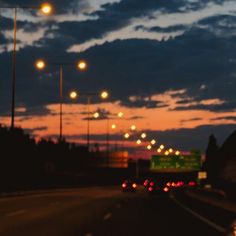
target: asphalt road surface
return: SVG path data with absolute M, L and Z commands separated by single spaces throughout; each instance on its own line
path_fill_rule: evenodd
M 217 235 L 225 235 L 224 231 L 226 227 L 233 218 L 233 214 L 226 212 L 221 213 L 222 221 L 214 209 L 204 207 L 198 203 L 193 202 L 181 194 L 161 196 L 149 196 L 143 188 L 134 193 L 123 193 L 119 187 L 92 187 L 68 190 L 59 190 L 48 193 L 39 193 L 27 196 L 4 198 L 0 199 L 0 236 L 90 236 L 104 236 L 108 235 L 117 236 L 128 236 L 165 235 L 163 236 L 174 235 L 208 235 L 212 236 Z

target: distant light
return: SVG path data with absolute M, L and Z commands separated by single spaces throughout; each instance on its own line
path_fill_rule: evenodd
M 41 70 L 45 68 L 45 66 L 46 66 L 44 61 L 43 60 L 40 60 L 36 61 L 35 65 L 37 69 Z
M 166 156 L 169 155 L 169 151 L 165 151 L 165 153 L 164 153 Z
M 111 127 L 112 129 L 116 129 L 116 124 L 112 124 Z
M 168 151 L 170 152 L 168 153 L 172 153 L 173 151 L 173 149 L 171 147 Z
M 128 139 L 130 136 L 130 134 L 129 133 L 125 133 L 124 136 L 124 138 Z
M 139 138 L 136 142 L 139 146 L 142 142 Z
M 160 148 L 162 150 L 165 148 L 164 145 L 160 145 L 159 149 Z
M 154 186 L 154 182 L 152 180 L 149 185 L 152 186 Z
M 137 186 L 136 182 L 135 184 L 134 182 L 132 185 L 133 188 L 136 188 Z
M 99 118 L 100 114 L 97 112 L 95 112 L 93 116 L 95 117 L 93 118 Z
M 40 9 L 43 14 L 48 15 L 52 12 L 52 7 L 49 3 L 45 3 L 41 5 Z
M 127 184 L 126 186 L 126 183 L 123 183 L 122 186 L 122 188 L 126 188 Z
M 155 145 L 156 144 L 156 140 L 154 139 L 152 139 L 151 142 L 152 145 Z
M 72 99 L 76 99 L 78 96 L 77 92 L 76 91 L 72 91 L 70 94 L 70 98 Z
M 121 117 L 119 118 L 123 117 L 124 113 L 123 115 L 123 112 L 119 112 L 117 115 L 119 116 L 117 117 Z
M 101 98 L 103 99 L 107 99 L 109 95 L 107 91 L 103 91 L 101 94 Z
M 136 129 L 136 126 L 135 125 L 131 125 L 131 128 L 129 128 L 133 131 L 137 130 Z
M 168 187 L 164 187 L 163 191 L 166 192 L 170 191 L 169 190 L 169 188 Z
M 159 153 L 163 152 L 162 151 L 162 149 L 158 148 L 157 151 Z
M 83 70 L 85 70 L 87 67 L 87 63 L 84 61 L 79 61 L 77 65 L 78 69 Z
M 176 150 L 175 155 L 179 156 L 177 155 L 180 155 L 180 153 L 181 152 L 177 151 Z
M 152 186 L 151 188 L 150 186 L 148 189 L 149 192 L 152 192 L 153 190 Z
M 141 136 L 141 138 L 144 138 L 142 139 L 146 138 L 147 134 L 146 136 L 146 133 L 142 133 Z
M 147 145 L 147 149 L 150 150 L 152 149 L 152 146 L 151 145 Z

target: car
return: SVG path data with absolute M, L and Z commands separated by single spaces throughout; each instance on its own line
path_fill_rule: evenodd
M 123 192 L 129 192 L 127 191 L 134 192 L 135 192 L 137 188 L 137 183 L 135 181 L 131 180 L 124 180 L 122 184 L 122 188 Z
M 159 183 L 152 181 L 150 181 L 148 186 L 147 189 L 149 194 L 162 194 L 167 193 L 169 192 L 169 188 L 166 186 L 162 184 L 164 183 Z
M 145 188 L 148 187 L 150 180 L 149 179 L 145 179 L 143 183 L 143 185 Z

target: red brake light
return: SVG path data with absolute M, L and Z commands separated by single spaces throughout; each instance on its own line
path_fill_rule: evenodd
M 197 184 L 195 182 L 191 181 L 187 184 L 190 186 L 195 186 Z
M 163 190 L 164 192 L 168 192 L 169 190 L 168 186 L 167 188 L 166 186 Z
M 149 192 L 153 191 L 153 189 L 154 188 L 150 187 L 148 189 Z
M 122 186 L 124 188 L 126 188 L 127 184 L 126 186 L 126 183 L 123 183 Z
M 150 182 L 150 186 L 154 186 L 154 182 Z

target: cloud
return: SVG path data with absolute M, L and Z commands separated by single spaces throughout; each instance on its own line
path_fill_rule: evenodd
M 226 125 L 204 125 L 198 126 L 193 129 L 181 128 L 183 129 L 174 129 L 162 131 L 154 130 L 143 130 L 143 132 L 147 133 L 149 137 L 155 138 L 158 142 L 157 141 L 157 146 L 164 143 L 165 148 L 172 148 L 183 151 L 198 150 L 204 153 L 207 147 L 208 143 L 209 135 L 214 134 L 218 142 L 221 146 L 225 140 L 236 128 L 236 124 L 228 124 Z M 91 135 L 90 140 L 94 142 L 98 142 L 105 143 L 107 135 L 104 130 L 104 133 L 99 135 Z M 112 142 L 120 142 L 124 139 L 121 134 L 110 134 L 109 140 Z M 86 135 L 72 135 L 67 137 L 74 140 L 78 139 L 81 140 L 86 139 Z M 130 144 L 135 144 L 136 141 L 137 140 L 131 137 L 129 140 Z M 137 146 L 131 150 L 132 151 L 137 151 Z M 142 147 L 139 148 L 142 149 Z
M 99 91 L 105 87 L 111 91 L 110 101 L 115 102 L 119 101 L 124 105 L 130 107 L 167 107 L 166 101 L 144 100 L 148 96 L 162 94 L 170 90 L 185 90 L 184 94 L 177 94 L 179 104 L 184 106 L 176 106 L 176 110 L 194 110 L 229 111 L 235 109 L 235 91 L 236 81 L 234 75 L 236 66 L 228 60 L 234 61 L 235 37 L 231 34 L 224 35 L 216 34 L 210 30 L 210 25 L 221 27 L 223 16 L 216 16 L 208 18 L 188 29 L 183 35 L 164 41 L 141 39 L 118 40 L 98 46 L 93 47 L 81 53 L 67 53 L 66 49 L 74 43 L 98 37 L 113 29 L 117 29 L 121 26 L 127 24 L 126 20 L 148 14 L 154 9 L 156 10 L 156 1 L 149 1 L 146 6 L 142 1 L 133 1 L 129 0 L 110 4 L 105 4 L 102 9 L 94 13 L 98 15 L 99 19 L 80 22 L 61 22 L 55 30 L 54 26 L 55 22 L 51 21 L 44 37 L 34 41 L 32 45 L 21 49 L 17 54 L 17 106 L 23 105 L 27 107 L 40 106 L 57 103 L 59 98 L 58 67 L 49 66 L 44 72 L 37 72 L 33 67 L 34 60 L 39 57 L 45 58 L 49 61 L 55 61 L 61 58 L 65 61 L 73 62 L 80 58 L 85 58 L 89 61 L 90 69 L 85 73 L 79 73 L 76 69 L 64 67 L 64 92 L 65 100 L 69 89 L 78 87 L 84 91 L 94 91 L 94 87 Z M 3 101 L 1 108 L 1 113 L 9 111 L 11 99 L 11 52 L 0 53 L 1 66 L 0 64 L 1 76 L 5 79 L 0 81 L 0 100 Z M 184 1 L 175 1 L 173 5 L 164 1 L 162 8 L 168 9 L 169 12 L 175 12 L 184 5 Z M 221 104 L 201 104 L 200 102 L 209 99 L 218 99 L 225 102 Z M 26 21 L 26 31 L 31 32 L 36 25 Z M 228 20 L 233 24 L 233 15 L 227 19 L 228 32 L 235 31 L 228 24 Z M 128 99 L 132 96 L 140 96 L 139 100 L 133 102 Z M 200 7 L 209 1 L 201 2 Z M 195 100 L 197 104 L 190 104 Z M 220 4 L 220 1 L 213 1 Z M 124 20 L 119 21 L 120 17 Z
M 163 27 L 157 26 L 149 28 L 141 25 L 138 25 L 137 27 L 136 25 L 134 29 L 138 31 L 139 30 L 141 30 L 151 32 L 167 33 L 179 31 L 184 31 L 189 28 L 189 26 L 183 25 L 175 25 L 167 27 Z
M 218 121 L 227 120 L 232 121 L 236 121 L 236 116 L 221 116 L 223 117 L 218 117 L 210 119 L 212 121 Z
M 181 120 L 181 123 L 183 123 L 195 121 L 199 121 L 203 120 L 203 119 L 199 117 L 194 117 L 196 118 L 186 119 Z

